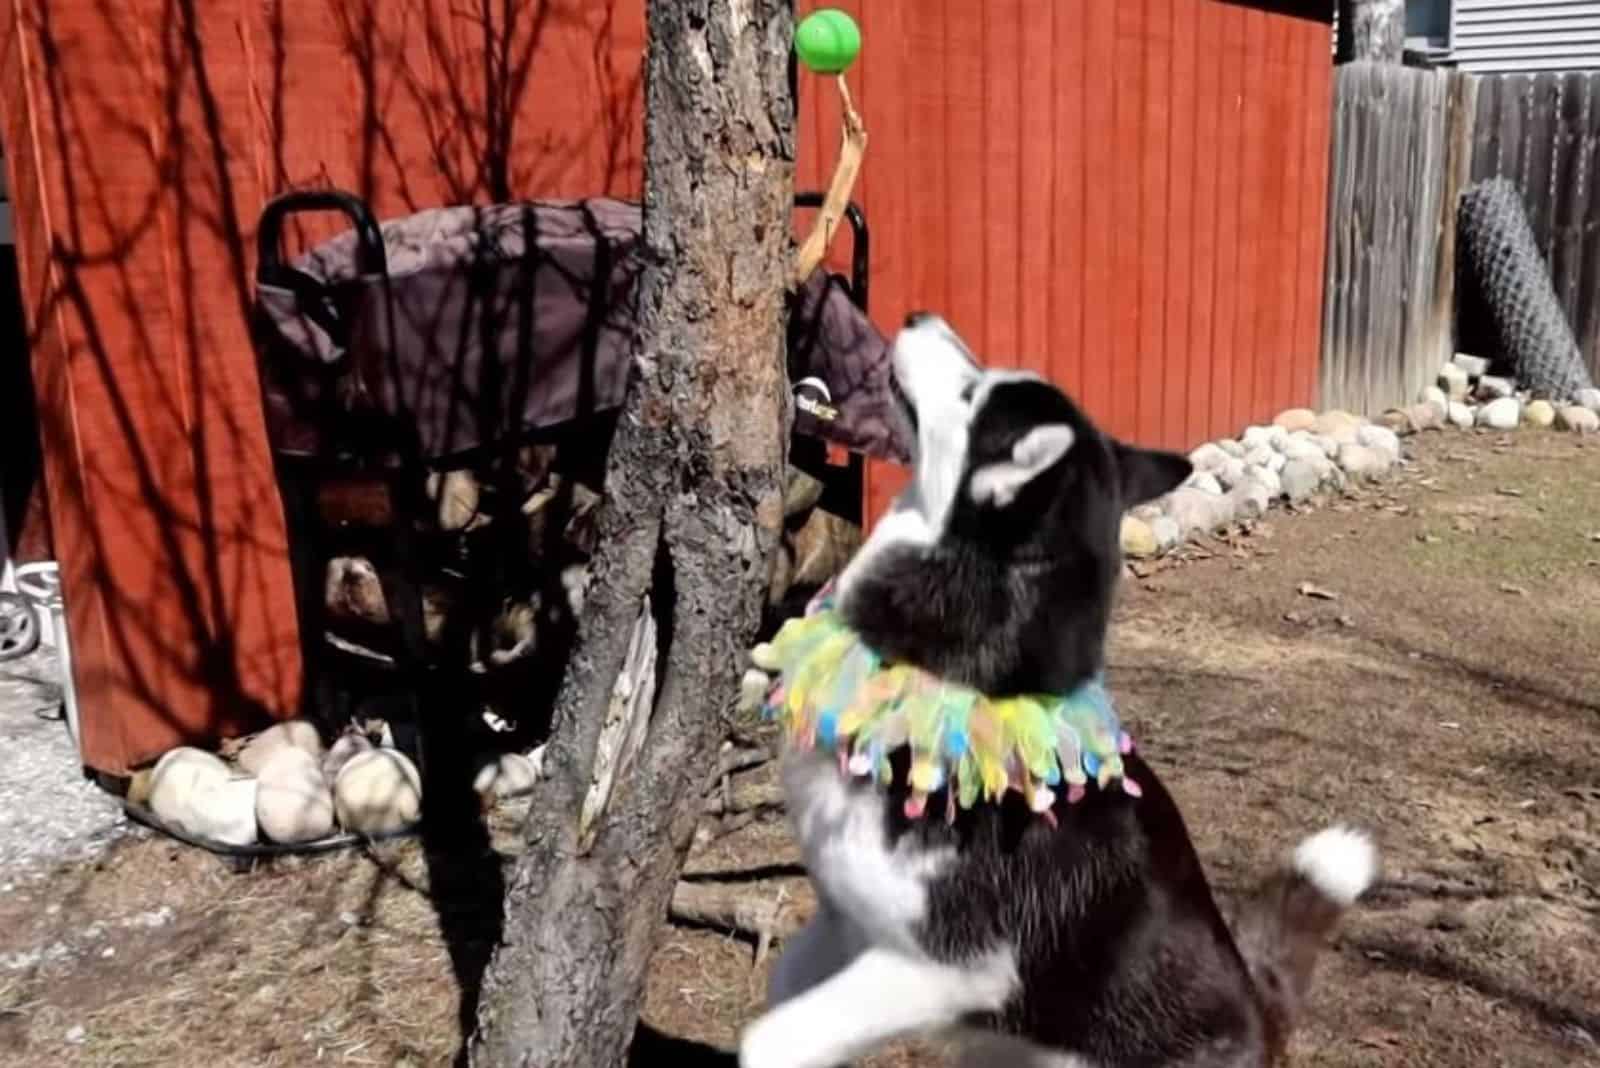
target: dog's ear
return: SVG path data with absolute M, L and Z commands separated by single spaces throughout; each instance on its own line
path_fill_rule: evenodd
M 1072 446 L 1076 438 L 1073 428 L 1065 423 L 1037 425 L 1018 440 L 1013 447 L 1010 459 L 984 465 L 973 471 L 969 485 L 969 493 L 974 503 L 1003 508 L 1011 503 L 1024 486 L 1059 462 Z
M 1115 441 L 1113 447 L 1124 507 L 1132 507 L 1164 495 L 1182 484 L 1192 473 L 1193 467 L 1189 460 L 1180 454 L 1159 450 L 1149 450 Z

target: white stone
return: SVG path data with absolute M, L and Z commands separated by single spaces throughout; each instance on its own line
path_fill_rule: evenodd
M 1478 379 L 1477 386 L 1477 393 L 1482 397 L 1489 400 L 1510 397 L 1514 396 L 1516 391 L 1515 383 L 1504 377 L 1486 375 Z
M 1448 402 L 1438 405 L 1428 402 L 1419 402 L 1406 410 L 1413 429 L 1418 431 L 1435 430 L 1442 428 L 1448 409 Z
M 1600 413 L 1590 409 L 1574 405 L 1561 409 L 1557 414 L 1557 426 L 1561 429 L 1584 434 L 1600 432 Z
M 1470 383 L 1468 373 L 1454 364 L 1447 364 L 1440 370 L 1437 380 L 1437 386 L 1445 395 L 1449 401 L 1464 401 L 1470 391 Z
M 1281 480 L 1283 493 L 1291 502 L 1298 503 L 1307 499 L 1318 489 L 1323 480 L 1322 472 L 1312 461 L 1305 459 L 1294 459 L 1287 463 L 1282 473 Z M 1322 463 L 1327 464 L 1328 460 L 1324 456 Z
M 1373 480 L 1381 479 L 1387 475 L 1394 462 L 1394 457 L 1381 449 L 1359 444 L 1341 446 L 1337 461 L 1340 468 L 1351 477 Z
M 1523 410 L 1523 419 L 1528 425 L 1539 428 L 1548 428 L 1552 426 L 1556 417 L 1556 410 L 1548 400 L 1538 399 L 1527 404 Z
M 1183 533 L 1178 523 L 1171 516 L 1163 515 L 1151 522 L 1150 527 L 1157 540 L 1159 553 L 1164 554 L 1172 550 L 1181 542 Z
M 1357 436 L 1357 444 L 1382 451 L 1388 454 L 1392 460 L 1397 461 L 1401 456 L 1401 444 L 1399 436 L 1393 431 L 1385 427 L 1374 425 L 1368 425 L 1359 429 Z
M 1520 424 L 1521 404 L 1513 397 L 1504 397 L 1489 402 L 1478 409 L 1476 418 L 1478 425 L 1500 430 L 1513 430 Z
M 1446 416 L 1450 399 L 1444 390 L 1435 385 L 1430 385 L 1421 390 L 1417 399 L 1417 403 L 1429 405 L 1435 409 L 1441 421 Z
M 1265 488 L 1270 498 L 1276 498 L 1282 495 L 1283 491 L 1282 480 L 1280 474 L 1272 468 L 1262 467 L 1253 467 L 1248 469 L 1247 478 L 1259 484 Z M 1321 458 L 1319 453 L 1319 458 L 1326 464 L 1326 460 Z
M 1218 495 L 1223 494 L 1223 488 L 1216 476 L 1206 470 L 1193 473 L 1184 485 L 1210 493 Z
M 1203 473 L 1212 471 L 1223 464 L 1230 458 L 1228 453 L 1216 444 L 1206 443 L 1199 446 L 1188 454 L 1188 458 L 1196 473 Z
M 1600 388 L 1586 388 L 1578 391 L 1574 398 L 1576 404 L 1600 415 Z
M 1461 429 L 1471 429 L 1475 424 L 1475 410 L 1470 406 L 1459 401 L 1452 401 L 1449 406 L 1447 418 L 1449 422 L 1454 426 Z
M 1301 432 L 1291 435 L 1290 439 L 1286 444 L 1283 454 L 1288 460 L 1299 459 L 1323 460 L 1327 458 L 1327 450 L 1321 442 L 1315 436 L 1308 433 Z
M 377 834 L 403 830 L 416 823 L 421 814 L 421 780 L 415 765 L 397 750 L 374 749 L 351 758 L 340 773 L 334 787 L 335 810 L 340 826 L 354 833 Z
M 1221 439 L 1215 444 L 1230 456 L 1236 458 L 1242 459 L 1246 451 L 1244 447 L 1241 443 L 1234 439 Z
M 1276 425 L 1247 427 L 1240 439 L 1247 451 L 1253 450 L 1258 447 L 1279 448 L 1278 443 L 1287 440 L 1288 432 L 1284 427 Z
M 1269 470 L 1275 472 L 1280 472 L 1287 461 L 1287 457 L 1285 453 L 1274 450 L 1266 459 L 1264 466 Z
M 275 724 L 250 739 L 239 753 L 237 763 L 242 770 L 257 776 L 267 762 L 279 748 L 287 746 L 300 749 L 320 759 L 322 753 L 322 745 L 319 733 L 313 724 L 303 719 L 292 719 Z
M 1229 498 L 1232 502 L 1235 516 L 1242 519 L 1256 519 L 1266 512 L 1275 494 L 1271 493 L 1265 484 L 1255 479 L 1250 479 L 1242 483 L 1229 492 Z
M 317 758 L 296 747 L 282 746 L 269 758 L 258 776 L 255 803 L 255 817 L 261 832 L 272 841 L 288 844 L 304 843 L 328 836 L 334 829 L 333 799 Z
M 1274 449 L 1262 443 L 1248 450 L 1244 459 L 1246 464 L 1250 466 L 1267 466 L 1274 455 L 1281 455 Z
M 1457 352 L 1452 359 L 1452 364 L 1471 378 L 1475 378 L 1487 374 L 1490 363 L 1488 359 Z
M 1234 503 L 1227 496 L 1214 494 L 1190 487 L 1181 487 L 1168 496 L 1167 513 L 1177 524 L 1183 537 L 1187 537 L 1196 532 L 1209 532 L 1225 526 L 1234 520 Z
M 1331 460 L 1336 456 L 1340 443 L 1337 439 L 1329 435 L 1313 433 L 1312 439 L 1323 449 L 1325 459 Z
M 1230 490 L 1241 482 L 1245 477 L 1249 466 L 1241 459 L 1229 457 L 1228 462 L 1211 472 L 1224 490 Z

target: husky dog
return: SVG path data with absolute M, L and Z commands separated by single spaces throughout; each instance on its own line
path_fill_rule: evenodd
M 1268 1065 L 1282 1056 L 1324 937 L 1377 876 L 1378 854 L 1365 834 L 1336 826 L 1307 838 L 1227 922 L 1215 902 L 1179 811 L 1149 766 L 1134 752 L 1124 764 L 1143 796 L 1093 787 L 1076 804 L 1057 798 L 1046 821 L 1015 794 L 944 817 L 908 818 L 903 759 L 890 786 L 849 778 L 829 755 L 790 753 L 783 773 L 790 814 L 821 904 L 817 916 L 784 950 L 771 981 L 769 1010 L 744 1032 L 739 1052 L 743 1068 L 833 1068 L 900 1037 L 944 1033 L 961 1037 L 968 1063 L 1095 1068 L 1241 1068 Z M 1063 392 L 1032 374 L 982 370 L 949 325 L 934 315 L 911 315 L 893 345 L 894 388 L 918 446 L 914 479 L 839 578 L 835 601 L 846 622 L 886 661 L 907 662 L 988 694 L 1068 693 L 1098 673 L 1120 560 L 1119 526 L 1124 510 L 1173 489 L 1191 473 L 1182 456 L 1132 447 L 1100 432 Z

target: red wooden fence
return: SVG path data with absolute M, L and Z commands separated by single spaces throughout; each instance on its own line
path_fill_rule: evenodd
M 860 194 L 873 228 L 874 317 L 888 329 L 916 306 L 940 310 L 990 362 L 1037 368 L 1065 386 L 1110 430 L 1147 444 L 1186 447 L 1315 398 L 1320 339 L 1331 85 L 1327 24 L 1216 0 L 857 0 L 839 3 L 863 23 L 864 55 L 851 76 L 871 138 Z M 806 80 L 800 170 L 803 181 L 818 182 L 836 146 L 837 120 L 831 88 Z M 877 515 L 904 478 L 897 470 L 869 468 L 869 512 Z
M 482 6 L 435 0 L 272 0 L 234 5 L 171 0 L 99 4 L 14 0 L 0 49 L 0 104 L 46 449 L 50 512 L 68 594 L 89 763 L 118 772 L 183 739 L 204 739 L 294 707 L 300 683 L 282 523 L 265 445 L 247 329 L 254 219 L 265 199 L 294 184 L 332 184 L 360 191 L 386 216 L 447 202 L 638 191 L 642 0 L 543 0 Z M 1151 443 L 1183 445 L 1312 397 L 1318 341 L 1330 79 L 1325 25 L 1211 0 L 857 0 L 866 49 L 851 78 L 872 137 L 860 193 L 874 232 L 874 314 L 890 329 L 914 306 L 940 309 L 992 361 L 1041 369 L 1073 390 L 1111 430 Z M 820 186 L 837 148 L 837 103 L 827 82 L 801 78 L 800 185 Z M 894 488 L 893 472 L 872 472 L 873 510 Z

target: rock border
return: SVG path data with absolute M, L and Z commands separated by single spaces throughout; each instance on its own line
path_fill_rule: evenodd
M 1526 426 L 1582 434 L 1600 433 L 1600 389 L 1587 389 L 1559 402 L 1532 396 L 1509 379 L 1488 374 L 1488 361 L 1461 353 L 1441 368 L 1434 385 L 1424 388 L 1413 405 L 1389 410 L 1372 420 L 1341 410 L 1287 409 L 1268 424 L 1248 426 L 1239 436 L 1203 443 L 1187 454 L 1195 470 L 1185 484 L 1162 498 L 1131 510 L 1123 519 L 1120 539 L 1125 556 L 1135 561 L 1162 557 L 1184 544 L 1237 523 L 1257 520 L 1275 504 L 1302 505 L 1320 492 L 1346 492 L 1354 484 L 1382 482 L 1403 462 L 1402 438 L 1419 432 L 1482 428 L 1508 432 Z

